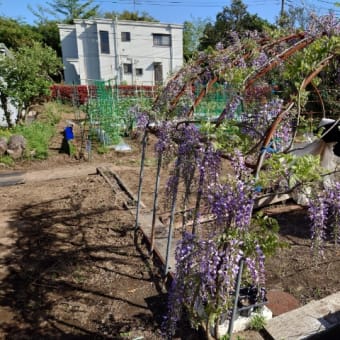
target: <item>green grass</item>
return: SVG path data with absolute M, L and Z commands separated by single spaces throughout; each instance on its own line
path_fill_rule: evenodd
M 0 128 L 0 137 L 4 137 L 8 140 L 12 133 L 11 133 L 10 129 L 6 128 Z
M 252 330 L 259 331 L 263 329 L 266 323 L 266 320 L 264 316 L 259 314 L 256 314 L 251 318 L 249 328 Z
M 31 157 L 28 155 L 33 155 L 33 158 L 40 159 L 46 159 L 48 156 L 48 148 L 49 140 L 52 138 L 56 131 L 55 126 L 50 123 L 40 122 L 41 121 L 36 121 L 28 125 L 17 126 L 14 130 L 12 134 L 19 134 L 23 135 L 27 142 L 26 151 L 26 157 Z
M 56 124 L 61 120 L 61 112 L 65 112 L 65 106 L 58 103 L 45 103 L 43 110 L 33 122 L 18 125 L 13 128 L 9 129 L 8 128 L 0 129 L 0 137 L 4 135 L 8 140 L 11 135 L 23 135 L 27 143 L 24 158 L 44 159 L 48 158 L 48 150 L 49 142 L 56 132 Z M 1 162 L 8 164 L 10 161 L 7 156 L 5 157 L 1 157 Z
M 14 160 L 9 156 L 7 155 L 3 155 L 5 156 L 0 156 L 0 164 L 3 164 L 8 166 L 12 166 L 14 164 Z
M 38 121 L 46 123 L 51 125 L 55 125 L 59 123 L 61 119 L 61 112 L 71 113 L 72 107 L 67 106 L 56 102 L 47 102 L 49 103 L 45 103 L 43 112 L 39 114 L 38 119 Z
M 104 145 L 98 145 L 96 148 L 97 153 L 101 155 L 106 154 L 110 152 L 110 148 Z

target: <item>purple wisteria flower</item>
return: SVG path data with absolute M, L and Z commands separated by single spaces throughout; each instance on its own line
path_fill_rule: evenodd
M 324 255 L 323 248 L 323 244 L 325 236 L 326 223 L 328 215 L 328 207 L 325 203 L 325 199 L 322 195 L 310 200 L 308 211 L 308 215 L 312 223 L 311 228 L 312 250 L 314 254 L 318 254 L 322 256 Z
M 340 182 L 335 182 L 332 187 L 327 188 L 326 190 L 315 197 L 310 199 L 309 203 L 308 214 L 311 221 L 311 229 L 312 249 L 314 254 L 323 256 L 323 245 L 327 231 L 332 231 L 335 243 L 340 242 Z
M 329 209 L 329 213 L 330 223 L 333 231 L 335 244 L 336 243 L 340 243 L 340 182 L 335 182 L 334 185 L 326 190 L 326 199 Z
M 173 132 L 173 138 L 175 138 L 178 144 L 177 159 L 174 165 L 173 174 L 169 179 L 167 186 L 167 194 L 173 197 L 177 194 L 177 190 L 180 177 L 184 179 L 184 183 L 187 193 L 189 193 L 194 177 L 195 170 L 202 152 L 201 135 L 199 130 L 194 124 L 185 124 L 185 125 Z M 167 138 L 164 137 L 162 142 L 156 144 L 156 146 L 160 151 Z
M 185 233 L 182 239 L 178 244 L 175 252 L 176 264 L 175 278 L 169 294 L 168 307 L 168 314 L 164 322 L 165 332 L 169 337 L 174 333 L 177 323 L 183 311 L 184 306 L 194 308 L 192 317 L 199 319 L 206 315 L 208 318 L 210 313 L 222 314 L 223 312 L 227 312 L 231 297 L 234 290 L 236 278 L 239 271 L 239 264 L 243 254 L 241 247 L 243 243 L 237 239 L 231 239 L 227 242 L 222 244 L 216 239 L 201 240 L 194 235 L 189 233 Z
M 203 191 L 203 187 L 206 188 L 210 184 L 217 183 L 219 179 L 219 173 L 221 169 L 221 156 L 220 152 L 213 147 L 212 144 L 209 144 L 204 151 L 202 158 L 198 158 L 198 165 L 200 176 L 199 184 L 199 189 Z
M 270 101 L 262 105 L 257 108 L 254 108 L 252 112 L 245 112 L 241 113 L 239 117 L 241 121 L 245 123 L 245 125 L 242 129 L 242 132 L 252 138 L 256 138 L 263 137 L 266 133 L 269 127 L 280 113 L 282 112 L 283 108 L 283 99 L 275 98 Z M 283 151 L 289 144 L 291 140 L 292 136 L 293 124 L 291 119 L 286 115 L 281 122 L 281 123 L 276 130 L 273 139 L 273 151 L 278 152 Z
M 241 151 L 235 148 L 234 153 L 234 154 L 231 161 L 231 164 L 235 172 L 236 178 L 242 180 L 248 180 L 252 181 L 252 179 L 250 179 L 251 173 L 251 169 L 246 166 L 245 162 L 245 158 Z
M 144 131 L 149 123 L 149 117 L 147 113 L 145 112 L 138 112 L 137 115 L 137 121 L 136 123 L 137 129 Z
M 172 138 L 173 131 L 175 128 L 175 123 L 171 121 L 162 121 L 160 124 L 158 131 L 158 139 L 155 145 L 155 150 L 158 155 L 162 154 L 167 153 L 173 148 L 174 144 Z
M 340 19 L 334 14 L 336 13 L 329 13 L 328 15 L 320 16 L 313 14 L 310 21 L 308 26 L 307 31 L 311 36 L 317 36 L 321 34 L 327 34 L 328 36 L 335 35 L 339 35 L 340 33 Z
M 260 52 L 260 54 L 253 60 L 252 65 L 253 67 L 257 69 L 260 68 L 267 63 L 268 59 L 268 57 L 265 52 Z
M 254 203 L 253 196 L 254 192 L 253 185 L 250 186 L 240 180 L 236 179 L 234 182 L 230 181 L 226 184 L 219 184 L 209 187 L 210 191 L 208 197 L 209 202 L 212 212 L 216 217 L 218 224 L 223 225 L 227 228 L 239 228 L 243 229 L 248 227 L 250 223 Z
M 235 95 L 229 103 L 227 103 L 226 110 L 227 111 L 226 118 L 231 120 L 238 119 L 237 110 L 242 100 L 242 97 L 238 95 Z

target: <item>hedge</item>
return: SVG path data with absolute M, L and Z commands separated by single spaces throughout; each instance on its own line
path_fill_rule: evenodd
M 76 105 L 80 105 L 84 104 L 88 101 L 89 97 L 96 97 L 97 93 L 97 87 L 94 85 L 65 85 L 55 84 L 50 88 L 51 92 L 51 99 L 58 100 L 65 102 L 72 103 Z M 113 90 L 118 90 L 119 97 L 134 97 L 141 94 L 146 97 L 156 97 L 157 86 L 133 85 L 119 85 Z

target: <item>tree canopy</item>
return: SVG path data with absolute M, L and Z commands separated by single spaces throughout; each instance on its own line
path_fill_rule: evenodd
M 207 23 L 207 20 L 202 19 L 198 18 L 199 19 L 193 19 L 190 21 L 185 21 L 184 23 L 183 34 L 183 51 L 184 59 L 187 61 L 192 57 L 194 53 L 197 49 L 199 45 L 199 41 L 203 34 L 205 27 Z
M 13 52 L 13 57 L 0 57 L 0 72 L 1 76 L 0 83 L 1 105 L 4 110 L 8 125 L 11 126 L 9 114 L 6 110 L 8 101 L 15 103 L 18 108 L 19 116 L 18 114 L 17 122 L 22 119 L 21 112 L 28 108 L 38 100 L 49 95 L 49 86 L 53 83 L 52 76 L 57 74 L 61 71 L 62 65 L 60 60 L 53 49 L 49 47 L 43 47 L 41 43 L 37 42 L 33 42 L 32 46 L 24 46 Z
M 0 17 L 0 42 L 4 43 L 7 48 L 16 50 L 22 46 L 28 46 L 32 45 L 34 41 L 39 41 L 41 37 L 38 33 L 31 29 L 33 28 L 27 24 L 19 22 L 14 19 L 4 17 Z
M 56 17 L 59 13 L 62 17 L 61 18 L 64 23 L 68 23 L 72 24 L 75 19 L 87 19 L 95 17 L 98 15 L 99 5 L 93 5 L 94 0 L 89 0 L 84 2 L 79 0 L 54 0 L 46 3 L 49 7 L 48 12 Z
M 41 37 L 40 41 L 45 45 L 50 47 L 54 50 L 55 50 L 58 56 L 61 57 L 62 53 L 61 52 L 61 46 L 59 32 L 58 25 L 57 27 L 58 22 L 53 20 L 54 21 L 45 21 L 40 23 L 37 27 L 33 27 L 33 30 L 38 33 Z
M 200 49 L 203 50 L 209 47 L 215 47 L 219 42 L 226 46 L 233 42 L 233 32 L 237 32 L 240 37 L 244 36 L 245 33 L 249 31 L 255 31 L 261 32 L 270 27 L 274 27 L 267 21 L 262 19 L 256 15 L 252 15 L 247 12 L 247 6 L 240 0 L 233 0 L 230 6 L 231 7 L 225 6 L 222 11 L 217 14 L 215 23 L 208 23 L 205 28 L 203 35 L 200 41 Z
M 153 22 L 158 22 L 160 21 L 156 19 L 151 16 L 151 15 L 144 11 L 140 13 L 136 11 L 131 12 L 126 10 L 120 13 L 115 11 L 103 13 L 103 17 L 109 19 L 114 19 L 116 18 L 122 20 L 142 21 Z

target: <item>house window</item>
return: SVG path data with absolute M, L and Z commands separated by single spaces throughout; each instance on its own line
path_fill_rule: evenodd
M 100 41 L 101 53 L 105 54 L 109 54 L 110 53 L 109 40 L 109 32 L 107 31 L 99 31 L 100 39 Z
M 143 74 L 143 69 L 141 68 L 136 68 L 136 76 L 142 76 Z
M 167 34 L 153 34 L 153 45 L 156 46 L 171 46 L 171 35 Z
M 125 42 L 131 41 L 131 33 L 129 32 L 121 32 L 121 39 L 124 43 Z
M 125 63 L 123 64 L 124 74 L 131 74 L 132 72 L 132 64 Z

